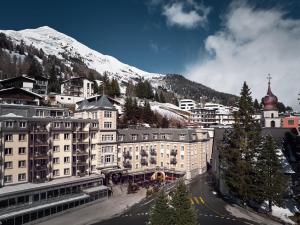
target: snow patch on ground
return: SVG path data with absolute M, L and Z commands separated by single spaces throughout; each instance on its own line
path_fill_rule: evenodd
M 225 208 L 231 215 L 235 217 L 244 219 L 258 223 L 264 225 L 270 225 L 270 224 L 275 225 L 279 225 L 281 224 L 277 222 L 267 218 L 261 216 L 255 213 L 249 211 L 245 209 L 235 205 L 234 206 L 228 205 Z
M 297 224 L 288 217 L 295 215 L 287 208 L 285 208 L 279 207 L 274 205 L 273 207 L 272 205 L 272 215 L 276 217 L 281 219 L 283 221 L 290 224 Z

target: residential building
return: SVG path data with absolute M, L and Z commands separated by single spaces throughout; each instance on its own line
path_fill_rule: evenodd
M 183 99 L 179 101 L 179 108 L 183 110 L 186 110 L 187 111 L 195 108 L 196 106 L 196 102 L 194 100 L 190 99 Z
M 90 97 L 94 95 L 94 82 L 90 80 L 85 77 L 71 77 L 71 78 L 66 80 L 62 82 L 61 87 L 61 94 L 68 96 L 74 96 L 79 97 L 86 98 Z

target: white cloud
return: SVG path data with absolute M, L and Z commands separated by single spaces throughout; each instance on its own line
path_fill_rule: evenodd
M 210 8 L 204 6 L 196 3 L 192 0 L 189 0 L 184 3 L 182 2 L 176 2 L 168 5 L 164 5 L 162 14 L 166 17 L 167 21 L 167 24 L 171 26 L 177 26 L 182 27 L 188 29 L 192 29 L 198 26 L 203 26 L 205 25 L 207 21 L 207 17 L 210 11 Z
M 224 19 L 224 27 L 213 35 L 208 37 L 205 42 L 205 49 L 207 54 L 197 61 L 186 66 L 185 74 L 191 79 L 200 82 L 218 90 L 236 94 L 239 94 L 243 81 L 247 81 L 251 89 L 254 97 L 260 99 L 266 94 L 267 88 L 267 82 L 266 77 L 269 72 L 273 76 L 272 83 L 272 89 L 274 94 L 276 94 L 280 101 L 299 109 L 297 98 L 300 91 L 299 80 L 300 82 L 300 20 L 292 19 L 286 17 L 284 12 L 274 8 L 266 10 L 254 8 L 244 4 L 233 4 Z

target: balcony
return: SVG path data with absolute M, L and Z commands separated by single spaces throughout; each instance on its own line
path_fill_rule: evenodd
M 143 149 L 142 149 L 140 154 L 141 154 L 142 157 L 147 157 L 148 155 L 148 153 Z
M 34 170 L 37 171 L 48 170 L 48 168 L 47 164 L 42 164 L 36 163 L 34 167 Z
M 49 146 L 48 140 L 46 139 L 42 139 L 38 138 L 34 140 L 31 140 L 30 146 Z
M 51 155 L 51 152 L 49 156 L 49 154 L 48 151 L 38 151 L 33 154 L 31 154 L 31 158 L 39 159 L 43 159 L 47 158 Z
M 155 158 L 151 157 L 150 160 L 150 164 L 156 164 L 157 162 Z
M 74 150 L 73 153 L 73 154 L 77 155 L 76 154 L 79 156 L 82 155 L 88 155 L 89 154 L 88 151 L 77 149 L 78 150 Z
M 170 153 L 171 156 L 176 156 L 177 154 L 177 150 L 176 149 L 172 149 Z
M 131 154 L 128 152 L 124 152 L 123 155 L 124 159 L 127 159 L 131 160 L 132 158 Z
M 123 163 L 123 167 L 126 168 L 131 169 L 132 167 L 131 163 L 127 161 L 124 161 Z
M 84 160 L 77 160 L 76 162 L 77 166 L 87 166 L 88 165 L 86 161 Z
M 155 149 L 151 149 L 150 152 L 151 157 L 152 156 L 156 156 L 157 154 L 156 150 Z
M 177 163 L 177 159 L 175 158 L 173 158 L 170 160 L 170 164 L 176 165 Z
M 148 166 L 148 161 L 146 159 L 142 158 L 141 161 L 141 165 L 144 166 Z

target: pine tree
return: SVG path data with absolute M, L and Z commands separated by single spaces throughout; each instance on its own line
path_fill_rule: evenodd
M 257 99 L 255 99 L 253 105 L 254 108 L 257 113 L 260 112 L 261 108 L 261 107 Z
M 173 211 L 174 211 L 168 204 L 168 200 L 167 196 L 163 190 L 162 189 L 159 193 L 157 198 L 156 198 L 154 207 L 152 208 L 150 212 L 149 223 L 151 225 L 170 225 L 175 224 L 174 222 Z
M 182 179 L 178 184 L 175 192 L 171 201 L 171 205 L 173 206 L 175 211 L 174 216 L 174 224 L 177 225 L 195 225 L 197 224 L 197 220 L 195 211 L 191 204 L 191 203 L 188 197 L 188 193 L 187 188 Z
M 159 98 L 158 91 L 156 91 L 154 97 L 154 101 L 159 102 L 160 101 Z
M 60 76 L 60 72 L 59 71 L 55 66 L 54 64 L 51 68 L 49 74 L 50 72 L 49 81 L 49 88 L 48 86 L 49 92 L 61 93 L 60 92 L 60 83 L 57 77 Z
M 150 124 L 153 124 L 154 120 L 154 115 L 152 110 L 151 109 L 150 105 L 148 101 L 146 101 L 144 106 L 143 109 L 143 121 Z
M 35 56 L 31 56 L 30 59 L 31 59 L 31 63 L 27 73 L 28 75 L 29 76 L 35 78 L 35 77 L 42 76 L 43 74 L 43 69 L 41 65 L 34 57 Z
M 159 102 L 164 103 L 166 102 L 163 92 L 161 90 L 159 97 Z
M 161 128 L 169 128 L 169 122 L 168 118 L 164 116 L 161 121 Z
M 221 148 L 220 155 L 222 174 L 231 194 L 246 203 L 255 198 L 257 189 L 256 184 L 257 180 L 255 166 L 255 156 L 260 142 L 261 130 L 260 125 L 254 118 L 254 109 L 250 90 L 245 81 L 241 91 L 241 96 L 238 104 L 239 110 L 235 115 L 235 123 L 232 131 L 227 132 L 224 136 L 223 145 Z
M 276 152 L 276 147 L 272 136 L 268 135 L 262 139 L 262 147 L 258 155 L 257 160 L 256 166 L 260 180 L 259 187 L 257 194 L 257 200 L 260 202 L 267 200 L 269 204 L 269 211 L 271 212 L 273 203 L 280 206 L 282 203 L 282 198 L 284 189 L 284 185 L 285 181 L 283 170 L 280 160 Z
M 126 89 L 126 96 L 133 97 L 135 96 L 135 87 L 133 83 L 131 82 L 133 81 L 129 81 Z
M 131 118 L 132 120 L 133 113 L 132 115 L 133 111 L 132 105 L 133 105 L 131 97 L 127 97 L 125 100 L 124 108 L 123 112 L 124 110 L 123 122 L 126 123 L 130 122 Z
M 96 82 L 94 82 L 94 95 L 95 95 L 99 94 L 99 90 L 98 83 Z

